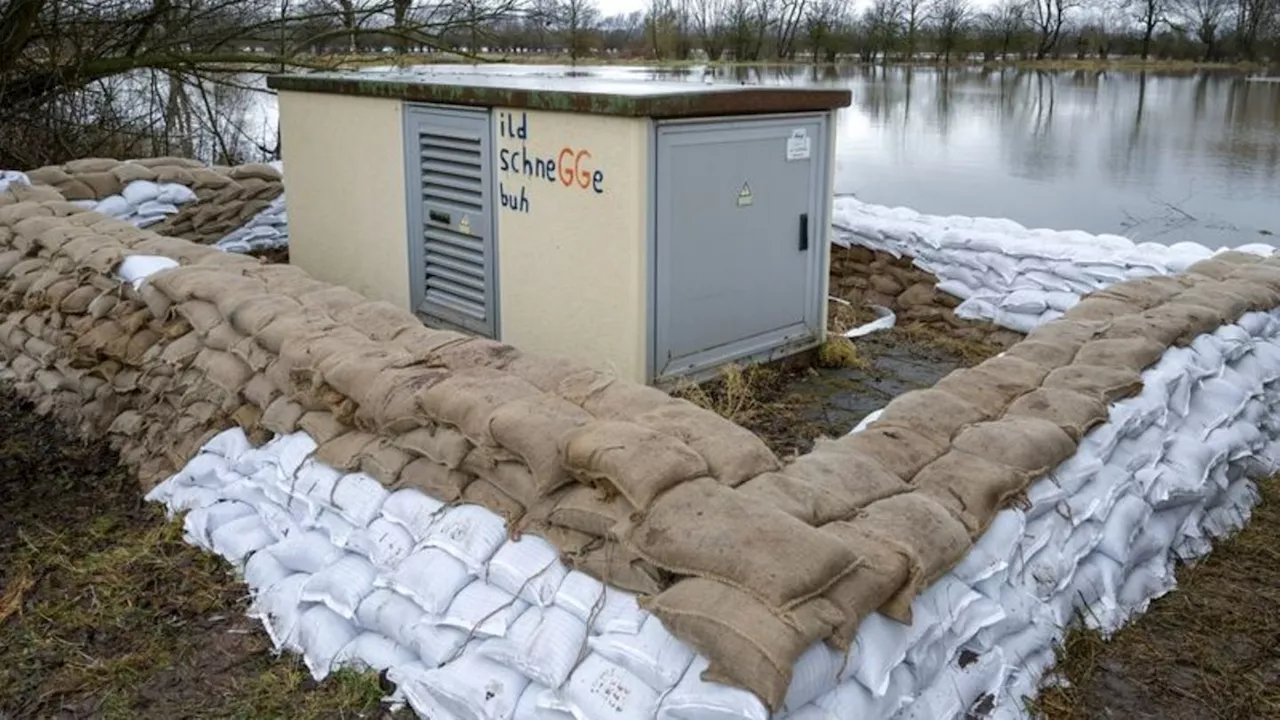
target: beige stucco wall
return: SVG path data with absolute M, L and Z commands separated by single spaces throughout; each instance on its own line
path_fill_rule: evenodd
M 641 119 L 495 108 L 494 143 L 499 191 L 497 196 L 501 338 L 523 350 L 564 355 L 601 367 L 613 367 L 623 378 L 645 382 L 647 345 L 647 228 L 649 123 Z M 525 173 L 522 151 L 531 159 L 555 160 L 548 180 L 535 164 Z M 587 174 L 572 174 L 573 162 L 585 150 L 578 168 Z M 560 167 L 561 157 L 566 160 L 567 170 Z
M 347 286 L 368 296 L 410 309 L 405 178 L 401 102 L 396 100 L 313 93 L 279 92 L 280 127 L 290 228 L 290 261 L 317 278 Z

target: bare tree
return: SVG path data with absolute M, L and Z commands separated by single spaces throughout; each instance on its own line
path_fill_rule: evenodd
M 691 7 L 691 23 L 705 52 L 710 60 L 714 61 L 719 60 L 724 49 L 725 42 L 724 33 L 725 0 L 693 0 Z
M 846 6 L 842 0 L 814 0 L 808 4 L 805 22 L 805 28 L 810 51 L 815 62 L 834 62 L 838 53 L 836 38 L 846 22 L 844 14 Z
M 937 36 L 938 50 L 943 54 L 944 64 L 949 65 L 952 52 L 957 48 L 969 22 L 971 10 L 967 0 L 934 0 L 931 10 Z
M 1167 15 L 1169 8 L 1169 0 L 1127 0 L 1127 6 L 1141 33 L 1141 57 L 1144 61 L 1149 58 L 1152 39 L 1157 27 L 1167 22 Z
M 980 20 L 984 33 L 991 42 L 991 47 L 998 50 L 1002 60 L 1007 57 L 1015 40 L 1027 29 L 1027 7 L 1022 0 L 1002 0 L 998 4 L 983 13 Z
M 1217 44 L 1219 30 L 1231 12 L 1231 0 L 1180 0 L 1177 11 L 1187 23 L 1197 39 L 1205 46 L 1204 60 L 1211 61 L 1217 59 Z
M 564 45 L 570 57 L 571 63 L 576 64 L 579 59 L 591 49 L 599 19 L 599 10 L 594 0 L 558 0 L 555 5 L 555 24 L 564 36 Z
M 871 56 L 868 60 L 874 60 L 878 53 L 882 61 L 887 61 L 888 54 L 895 48 L 901 29 L 903 14 L 903 5 L 901 0 L 873 0 L 872 5 L 865 11 L 863 22 L 866 28 L 867 42 Z
M 1077 7 L 1077 0 L 1029 0 L 1029 9 L 1028 16 L 1037 34 L 1036 59 L 1042 60 L 1057 47 L 1068 13 Z
M 916 52 L 919 33 L 927 18 L 927 9 L 926 0 L 902 0 L 902 19 L 904 35 L 904 51 L 905 59 L 909 61 L 914 58 Z

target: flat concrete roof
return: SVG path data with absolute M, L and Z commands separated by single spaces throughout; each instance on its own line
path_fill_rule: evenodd
M 270 75 L 267 85 L 274 90 L 384 97 L 410 101 L 485 107 L 502 107 L 634 117 L 675 118 L 822 111 L 851 105 L 851 93 L 848 89 L 768 86 L 689 82 L 599 76 L 580 70 L 481 65 L 477 66 L 428 66 L 422 71 L 372 71 Z

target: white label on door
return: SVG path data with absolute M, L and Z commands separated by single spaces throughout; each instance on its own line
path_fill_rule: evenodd
M 753 202 L 753 193 L 746 182 L 738 192 L 737 201 L 737 207 L 743 207 L 750 206 Z
M 468 215 L 464 215 L 459 224 L 459 230 L 462 234 L 471 235 L 471 222 Z
M 787 161 L 805 160 L 810 158 L 810 140 L 805 129 L 800 128 L 798 129 L 793 129 L 786 145 L 786 157 Z

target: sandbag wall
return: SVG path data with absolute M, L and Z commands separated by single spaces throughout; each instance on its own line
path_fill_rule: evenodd
M 909 260 L 916 267 L 937 277 L 936 290 L 965 301 L 954 309 L 960 319 L 989 321 L 1020 334 L 1058 317 L 1085 294 L 1129 279 L 1182 272 L 1193 263 L 1210 257 L 1216 252 L 1198 243 L 1182 242 L 1167 246 L 1152 242 L 1138 243 L 1118 235 L 1026 228 L 1009 219 L 926 215 L 907 208 L 878 206 L 847 197 L 835 199 L 833 241 L 836 247 L 858 247 Z M 1236 249 L 1267 256 L 1274 249 L 1264 243 Z
M 60 166 L 45 166 L 25 173 L 32 183 L 56 188 L 64 198 L 81 206 L 164 234 L 211 245 L 250 222 L 274 228 L 284 222 L 272 205 L 283 193 L 282 176 L 276 168 L 263 164 L 249 164 L 231 167 L 209 167 L 198 161 L 173 156 L 124 161 L 106 158 L 91 158 L 72 161 Z
M 648 596 L 643 603 L 666 629 L 708 658 L 707 679 L 752 690 L 774 711 L 784 708 L 795 662 L 821 639 L 842 650 L 871 612 L 908 622 L 915 596 L 960 561 L 1002 508 L 1040 475 L 1075 453 L 1082 434 L 1107 418 L 1107 404 L 1141 388 L 1138 372 L 1175 346 L 1254 310 L 1280 307 L 1280 273 L 1272 261 L 1233 252 L 1196 265 L 1184 276 L 1127 282 L 1089 298 L 1000 357 L 894 401 L 864 432 L 820 446 L 783 467 L 755 436 L 717 416 L 662 394 L 565 361 L 524 355 L 507 345 L 426 329 L 410 314 L 310 278 L 304 273 L 150 233 L 61 202 L 31 204 L 6 195 L 0 216 L 5 333 L 0 338 L 19 389 L 93 433 L 105 427 L 149 485 L 177 470 L 214 431 L 238 425 L 256 442 L 302 429 L 317 445 L 313 457 L 359 487 L 415 488 L 440 502 L 477 504 L 495 511 L 515 529 L 546 537 L 577 570 Z M 135 290 L 113 278 L 127 257 L 171 257 L 184 267 L 157 272 Z

